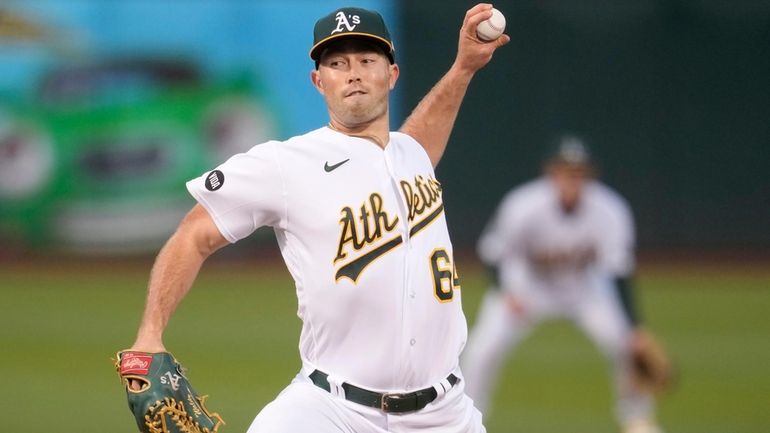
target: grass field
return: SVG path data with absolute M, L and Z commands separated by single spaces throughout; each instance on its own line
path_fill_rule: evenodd
M 149 262 L 117 264 L 68 260 L 61 264 L 46 262 L 0 262 L 0 296 L 3 313 L 0 319 L 0 403 L 6 432 L 136 432 L 110 358 L 132 342 L 143 303 Z M 665 341 L 681 373 L 678 388 L 659 402 L 659 416 L 668 433 L 765 433 L 770 427 L 770 268 L 745 269 L 713 266 L 666 267 L 642 264 L 639 276 L 640 300 L 648 324 Z M 284 387 L 299 368 L 297 345 L 299 329 L 293 286 L 281 264 L 258 269 L 242 264 L 229 264 L 221 261 L 207 264 L 195 286 L 174 317 L 166 333 L 166 344 L 188 368 L 194 386 L 211 397 L 209 405 L 222 413 L 228 424 L 222 432 L 244 432 L 256 413 Z M 494 408 L 486 424 L 490 432 L 610 433 L 616 431 L 612 420 L 610 389 L 603 359 L 583 336 L 563 323 L 552 323 L 537 330 L 507 363 Z M 479 273 L 467 268 L 463 274 L 463 297 L 466 314 L 472 325 L 484 283 Z

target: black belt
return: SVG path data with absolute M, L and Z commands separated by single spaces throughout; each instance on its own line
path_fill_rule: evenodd
M 437 391 L 432 387 L 427 388 L 408 393 L 380 393 L 363 389 L 347 383 L 341 385 L 345 393 L 345 398 L 350 401 L 363 405 L 380 409 L 386 412 L 395 413 L 400 413 L 416 411 L 422 409 L 428 404 L 436 399 L 438 395 Z M 330 393 L 330 387 L 327 374 L 318 370 L 314 370 L 309 376 L 313 383 L 317 386 Z M 446 378 L 450 385 L 453 386 L 460 380 L 453 373 Z

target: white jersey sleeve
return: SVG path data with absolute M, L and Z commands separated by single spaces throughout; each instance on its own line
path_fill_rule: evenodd
M 602 209 L 605 216 L 602 226 L 602 235 L 599 239 L 598 252 L 598 265 L 601 270 L 611 275 L 624 276 L 630 275 L 634 271 L 635 263 L 635 239 L 633 215 L 629 205 L 619 194 L 601 184 L 595 184 L 597 203 Z
M 477 252 L 482 262 L 488 265 L 497 267 L 499 280 L 502 289 L 510 292 L 515 292 L 527 285 L 528 265 L 526 253 L 524 249 L 526 232 L 526 222 L 531 212 L 528 206 L 539 187 L 533 183 L 516 189 L 506 195 L 501 202 L 494 216 L 488 224 L 480 238 L 477 247 Z
M 255 146 L 247 152 L 235 155 L 213 170 L 187 182 L 187 189 L 200 204 L 208 211 L 221 233 L 229 242 L 233 243 L 248 236 L 261 226 L 280 226 L 285 215 L 284 188 L 274 142 L 268 142 Z
M 483 231 L 477 245 L 477 252 L 482 262 L 488 265 L 497 266 L 506 254 L 506 250 L 517 243 L 515 241 L 516 233 L 515 226 L 509 222 L 517 215 L 514 211 L 515 205 L 514 195 L 509 193 L 503 200 Z

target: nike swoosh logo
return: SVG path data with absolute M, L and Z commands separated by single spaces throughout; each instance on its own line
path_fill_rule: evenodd
M 338 163 L 333 165 L 329 165 L 328 161 L 324 164 L 324 169 L 326 172 L 330 172 L 336 169 L 350 160 L 349 158 Z

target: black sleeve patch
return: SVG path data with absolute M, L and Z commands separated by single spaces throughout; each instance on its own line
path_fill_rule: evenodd
M 209 173 L 206 177 L 205 182 L 205 187 L 210 191 L 215 191 L 219 189 L 223 186 L 225 180 L 224 175 L 220 170 L 214 170 Z

